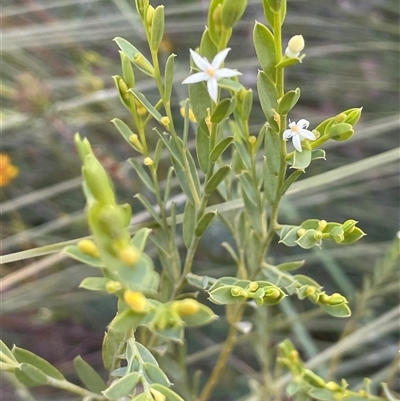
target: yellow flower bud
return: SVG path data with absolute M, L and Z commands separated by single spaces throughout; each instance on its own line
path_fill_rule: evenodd
M 336 383 L 332 381 L 329 382 L 325 384 L 325 388 L 327 388 L 327 389 L 332 391 L 336 391 L 340 390 L 340 386 Z
M 253 292 L 257 290 L 259 286 L 257 282 L 250 282 L 249 286 L 248 287 L 249 291 L 252 291 Z
M 196 123 L 197 121 L 193 112 L 191 108 L 189 108 L 189 111 L 188 116 L 190 121 Z M 186 108 L 182 107 L 180 109 L 181 116 L 184 117 L 185 117 L 185 109 Z
M 297 235 L 300 237 L 305 234 L 306 230 L 302 228 L 301 228 L 297 231 Z
M 132 134 L 131 136 L 130 134 L 129 140 L 134 146 L 138 151 L 143 152 L 143 149 L 142 144 L 141 144 L 137 134 Z
M 286 49 L 285 54 L 287 57 L 292 58 L 298 57 L 298 56 L 305 46 L 305 42 L 303 36 L 301 35 L 295 35 L 289 40 L 288 45 Z
M 153 397 L 154 397 L 154 401 L 164 401 L 166 400 L 166 396 L 157 390 L 150 388 L 150 391 Z
M 147 113 L 147 109 L 136 99 L 135 98 L 136 110 L 139 116 L 145 116 Z
M 154 161 L 149 157 L 145 157 L 143 163 L 147 166 L 152 166 L 154 163 Z
M 118 257 L 121 261 L 127 265 L 131 266 L 136 264 L 138 261 L 140 257 L 140 253 L 135 247 L 131 246 L 128 246 L 118 252 Z
M 163 125 L 168 129 L 170 123 L 170 119 L 166 116 L 163 116 L 160 121 L 162 125 Z
M 322 232 L 327 226 L 328 225 L 327 221 L 324 220 L 320 220 L 318 223 L 318 230 Z
M 146 21 L 148 26 L 151 27 L 152 25 L 154 14 L 155 9 L 150 4 L 149 6 L 146 13 Z
M 199 303 L 196 300 L 189 298 L 183 300 L 175 301 L 173 306 L 176 312 L 181 316 L 191 316 L 197 313 L 200 307 Z
M 122 286 L 119 282 L 111 280 L 107 282 L 105 287 L 107 292 L 111 294 L 116 292 L 120 290 L 122 287 Z
M 139 292 L 135 292 L 130 290 L 126 290 L 124 293 L 124 300 L 129 307 L 134 311 L 139 313 L 143 313 L 147 311 L 148 307 L 147 306 L 147 300 L 143 293 Z
M 99 257 L 99 252 L 97 246 L 93 241 L 86 239 L 82 240 L 80 240 L 77 245 L 80 251 L 85 254 L 96 258 Z

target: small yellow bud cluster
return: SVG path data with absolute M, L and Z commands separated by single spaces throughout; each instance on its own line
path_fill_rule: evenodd
M 143 313 L 147 311 L 148 309 L 147 300 L 143 293 L 139 292 L 135 292 L 130 290 L 126 290 L 124 293 L 124 300 L 129 307 L 134 311 L 139 313 Z
M 288 45 L 285 51 L 285 55 L 290 58 L 295 58 L 299 56 L 300 52 L 304 49 L 305 45 L 305 43 L 304 39 L 302 35 L 295 35 L 289 40 Z

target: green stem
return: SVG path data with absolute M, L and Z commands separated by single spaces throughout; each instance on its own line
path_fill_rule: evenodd
M 48 377 L 48 381 L 47 384 L 53 387 L 68 391 L 79 395 L 83 397 L 87 397 L 91 400 L 98 401 L 104 401 L 108 399 L 103 395 L 94 393 L 76 385 L 65 380 L 59 380 L 52 377 Z

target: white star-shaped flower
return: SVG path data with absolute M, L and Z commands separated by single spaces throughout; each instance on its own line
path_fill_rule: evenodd
M 309 125 L 309 121 L 304 119 L 300 119 L 297 123 L 294 121 L 289 123 L 289 128 L 283 132 L 283 140 L 286 141 L 292 137 L 292 142 L 294 146 L 297 151 L 302 152 L 302 147 L 301 142 L 306 139 L 315 140 L 316 138 L 315 134 L 307 129 Z
M 223 78 L 229 78 L 240 75 L 242 74 L 238 71 L 227 68 L 220 68 L 231 48 L 226 48 L 217 54 L 210 64 L 207 58 L 201 56 L 190 48 L 190 51 L 192 58 L 196 65 L 201 71 L 191 75 L 185 79 L 182 83 L 187 84 L 197 83 L 203 81 L 207 81 L 207 86 L 208 92 L 212 100 L 217 104 L 218 96 L 218 81 Z

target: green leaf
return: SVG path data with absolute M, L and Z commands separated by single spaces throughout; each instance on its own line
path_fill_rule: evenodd
M 13 353 L 11 351 L 4 342 L 0 339 L 0 360 L 7 362 L 3 359 L 2 359 L 2 355 L 4 355 L 13 361 L 17 362 L 17 360 Z
M 143 366 L 145 371 L 145 372 L 150 380 L 149 381 L 149 382 L 158 383 L 166 386 L 170 386 L 171 384 L 168 378 L 164 372 L 156 365 L 152 363 L 148 362 L 145 362 Z
M 285 227 L 281 230 L 280 237 L 280 243 L 284 243 L 285 245 L 290 247 L 295 246 L 297 245 L 296 241 L 297 241 L 299 237 L 297 233 L 300 227 L 296 226 L 283 226 Z
M 20 367 L 14 371 L 14 373 L 19 382 L 27 386 L 37 386 L 44 385 L 48 383 L 48 379 L 41 369 L 27 363 L 21 363 Z
M 236 106 L 236 98 L 232 96 L 231 100 L 230 98 L 226 98 L 219 102 L 214 110 L 211 115 L 211 122 L 214 123 L 219 123 L 229 116 L 232 113 Z
M 297 88 L 295 90 L 291 90 L 284 94 L 284 95 L 279 102 L 278 107 L 278 114 L 282 116 L 286 116 L 292 109 L 297 103 L 300 97 L 300 90 L 301 89 Z
M 270 0 L 262 0 L 264 12 L 266 18 L 271 27 L 275 26 L 274 25 L 274 14 L 275 14 L 271 7 Z M 285 18 L 286 10 L 286 1 L 283 1 L 283 2 L 279 11 L 281 24 L 282 24 Z
M 204 129 L 208 129 L 204 121 L 198 125 L 196 137 L 196 150 L 198 162 L 203 172 L 206 173 L 208 169 L 210 157 L 210 140 Z M 205 127 L 201 126 L 205 124 Z
M 284 195 L 289 188 L 304 172 L 302 170 L 298 170 L 296 171 L 295 171 L 291 174 L 289 176 L 284 182 L 282 186 L 279 191 L 279 195 L 282 196 Z
M 77 356 L 74 360 L 74 366 L 77 373 L 82 382 L 89 390 L 99 394 L 107 387 L 103 380 L 97 372 L 85 361 L 80 357 L 82 356 Z
M 54 378 L 60 380 L 65 380 L 61 372 L 44 359 L 33 353 L 27 350 L 13 346 L 12 352 L 15 357 L 19 363 L 25 363 L 33 366 L 38 369 L 46 375 Z
M 195 227 L 195 207 L 193 203 L 189 201 L 187 201 L 185 207 L 183 217 L 183 239 L 186 247 L 189 248 L 191 244 L 194 235 Z
M 151 229 L 145 227 L 141 227 L 135 234 L 132 238 L 130 242 L 141 254 L 143 252 L 149 235 L 151 233 Z
M 133 70 L 131 61 L 125 53 L 121 51 L 119 51 L 120 56 L 123 75 L 123 79 L 126 84 L 128 88 L 136 86 L 135 85 L 135 78 Z
M 305 56 L 304 54 L 299 57 L 292 57 L 290 58 L 284 55 L 280 61 L 276 66 L 276 68 L 284 68 L 298 63 L 302 63 L 302 61 Z
M 293 163 L 291 167 L 291 168 L 303 171 L 310 165 L 312 159 L 312 155 L 311 150 L 307 149 L 308 148 L 303 147 L 302 152 L 300 152 L 297 150 L 294 151 L 293 156 Z
M 269 166 L 272 173 L 276 175 L 280 174 L 279 173 L 281 160 L 281 153 L 280 148 L 281 144 L 281 140 L 278 133 L 274 131 L 269 127 L 263 126 L 262 131 L 264 131 L 265 139 L 265 148 L 264 150 L 267 162 Z
M 349 139 L 354 135 L 354 131 L 353 126 L 347 123 L 341 123 L 337 124 L 333 124 L 330 128 L 328 132 L 329 137 L 337 141 L 345 141 Z
M 162 226 L 162 223 L 158 213 L 154 207 L 142 194 L 139 193 L 134 196 L 143 204 L 143 206 L 146 208 L 157 223 L 158 225 Z
M 278 174 L 273 172 L 271 168 L 270 164 L 268 164 L 268 161 L 264 161 L 263 171 L 264 179 L 264 192 L 267 200 L 270 205 L 273 205 L 275 202 L 278 189 L 279 180 L 278 178 Z
M 211 223 L 217 213 L 217 211 L 213 211 L 215 212 L 209 212 L 204 214 L 200 219 L 196 225 L 195 230 L 195 236 L 197 237 L 201 237 L 202 235 Z
M 210 156 L 210 160 L 215 163 L 219 158 L 222 154 L 233 141 L 234 137 L 229 136 L 224 138 L 217 143 L 211 151 Z
M 128 395 L 136 386 L 140 378 L 140 374 L 137 372 L 132 372 L 118 380 L 112 383 L 110 387 L 102 393 L 110 400 L 118 400 L 123 397 Z
M 310 229 L 300 236 L 296 242 L 301 248 L 305 249 L 309 249 L 315 246 L 320 244 L 321 241 L 316 239 L 315 236 L 316 230 Z
M 103 267 L 105 266 L 103 261 L 99 258 L 94 258 L 93 256 L 87 255 L 80 250 L 76 245 L 69 245 L 63 249 L 63 253 L 64 251 L 69 257 L 85 264 L 86 265 L 97 267 Z
M 356 227 L 354 227 L 353 231 L 350 233 L 345 234 L 345 238 L 344 239 L 340 244 L 350 244 L 355 242 L 362 238 L 362 237 L 366 235 L 360 228 Z
M 133 132 L 127 124 L 121 120 L 117 118 L 115 118 L 110 121 L 116 126 L 116 127 L 122 136 L 130 146 L 136 150 L 141 153 L 140 149 L 139 149 L 131 142 L 130 137 L 135 134 Z
M 154 68 L 148 60 L 144 56 L 139 50 L 126 40 L 120 37 L 116 37 L 114 40 L 120 48 L 133 63 L 143 72 L 147 75 L 154 77 Z
M 296 261 L 283 263 L 276 266 L 277 269 L 283 272 L 296 270 L 297 269 L 303 266 L 305 262 L 305 260 L 301 260 L 303 261 Z
M 171 54 L 168 58 L 165 66 L 164 87 L 164 96 L 167 101 L 170 101 L 172 93 L 173 84 L 174 76 L 174 60 L 176 56 L 175 54 Z
M 104 277 L 86 277 L 86 278 L 82 280 L 79 286 L 79 288 L 83 288 L 88 290 L 97 291 L 104 291 L 106 288 L 106 284 L 110 280 Z
M 102 357 L 105 368 L 110 371 L 113 367 L 113 364 L 115 360 L 115 357 L 118 353 L 120 349 L 121 344 L 123 343 L 124 339 L 125 331 L 118 331 L 113 329 L 109 327 L 103 339 L 102 348 Z
M 319 306 L 322 310 L 331 315 L 335 317 L 341 318 L 345 318 L 351 316 L 351 311 L 347 304 L 344 303 L 337 305 L 319 304 Z
M 135 345 L 140 355 L 144 362 L 148 362 L 153 364 L 154 365 L 158 366 L 158 363 L 154 357 L 148 349 L 140 343 L 136 342 L 135 341 Z
M 258 59 L 262 69 L 268 76 L 270 78 L 271 82 L 275 83 L 276 76 L 275 63 L 276 65 L 275 48 L 275 42 L 274 37 L 270 30 L 266 26 L 256 21 L 253 31 L 253 41 Z
M 165 21 L 164 14 L 164 7 L 165 6 L 161 5 L 156 7 L 153 16 L 153 20 L 151 26 L 151 34 L 150 47 L 153 51 L 157 51 L 159 48 L 163 38 L 164 32 Z
M 205 185 L 204 192 L 207 194 L 211 194 L 221 183 L 226 177 L 229 173 L 231 169 L 231 166 L 225 165 L 227 166 L 223 166 L 216 171 L 207 181 Z
M 191 107 L 196 119 L 197 123 L 200 124 L 208 116 L 207 109 L 208 108 L 212 111 L 212 99 L 211 99 L 204 82 L 198 82 L 200 83 L 190 84 L 188 89 Z
M 134 96 L 146 109 L 157 121 L 161 123 L 162 116 L 158 111 L 147 99 L 142 93 L 135 89 L 134 88 L 130 88 L 129 90 Z
M 113 319 L 109 325 L 110 329 L 117 331 L 124 331 L 135 328 L 142 322 L 146 315 L 147 314 L 134 312 L 133 310 L 127 309 L 122 312 L 118 313 L 114 319 Z
M 153 182 L 148 174 L 145 170 L 140 162 L 134 158 L 130 158 L 129 161 L 132 165 L 137 174 L 144 185 L 153 193 L 155 193 L 155 187 Z
M 309 392 L 308 394 L 314 398 L 318 400 L 325 401 L 334 401 L 336 400 L 335 393 L 332 391 L 327 389 L 317 388 L 312 388 Z M 346 401 L 347 401 L 347 397 L 346 396 Z M 366 400 L 364 397 L 364 401 Z
M 226 285 L 215 289 L 209 292 L 209 299 L 214 303 L 219 305 L 234 304 L 241 303 L 247 299 L 245 296 L 232 296 L 231 292 L 232 286 L 233 285 Z
M 242 84 L 239 82 L 233 79 L 225 78 L 223 78 L 218 81 L 218 86 L 221 88 L 231 91 L 235 93 L 239 92 L 244 88 Z
M 218 48 L 217 47 L 212 40 L 210 36 L 209 30 L 210 29 L 206 28 L 203 33 L 200 43 L 200 45 L 199 54 L 206 58 L 210 61 L 213 59 L 218 52 Z
M 190 150 L 186 148 L 186 156 L 189 167 L 189 173 L 191 174 L 197 194 L 198 198 L 200 198 L 201 189 L 200 182 L 200 181 L 197 168 L 195 163 L 193 157 L 189 151 Z
M 171 137 L 168 138 L 166 134 L 162 134 L 157 129 L 157 133 L 158 133 L 160 138 L 164 144 L 167 148 L 172 159 L 177 163 L 178 169 L 178 170 L 182 170 L 184 169 L 183 165 L 183 161 L 180 148 L 177 147 L 180 146 L 176 144 Z M 174 171 L 177 171 L 176 167 Z
M 274 119 L 275 112 L 278 106 L 277 99 L 277 93 L 275 84 L 272 82 L 265 72 L 259 71 L 257 78 L 257 84 L 258 94 L 261 106 L 265 116 L 268 122 L 274 131 L 279 132 L 279 128 L 278 124 Z
M 313 149 L 312 151 L 312 155 L 311 159 L 314 160 L 321 159 L 326 160 L 326 152 L 322 149 Z
M 151 384 L 150 387 L 158 391 L 164 395 L 166 396 L 166 401 L 184 401 L 184 399 L 182 398 L 172 390 L 169 388 L 157 383 L 153 383 L 155 384 Z

